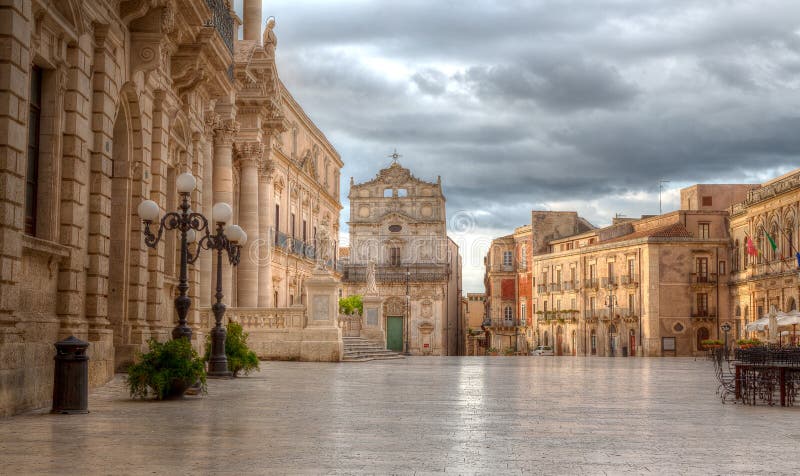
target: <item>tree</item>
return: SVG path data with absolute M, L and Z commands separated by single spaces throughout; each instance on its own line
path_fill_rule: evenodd
M 360 315 L 363 314 L 363 300 L 361 295 L 353 295 L 339 299 L 339 310 L 341 314 L 351 315 L 356 313 Z

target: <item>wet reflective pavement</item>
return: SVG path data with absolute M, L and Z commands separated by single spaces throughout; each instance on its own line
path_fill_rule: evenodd
M 90 394 L 90 415 L 28 414 L 0 420 L 0 474 L 325 474 L 336 473 L 571 474 L 800 474 L 800 408 L 754 407 L 719 403 L 711 361 L 687 359 L 512 357 L 414 358 L 403 360 L 345 364 L 262 362 L 262 372 L 241 379 L 209 381 L 209 394 L 180 401 L 146 402 L 129 400 L 121 377 Z

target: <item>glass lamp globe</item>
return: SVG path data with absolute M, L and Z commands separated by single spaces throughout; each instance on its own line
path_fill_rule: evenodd
M 183 194 L 190 193 L 195 190 L 196 184 L 196 180 L 194 176 L 190 173 L 183 173 L 177 177 L 176 183 L 178 192 Z
M 232 214 L 232 210 L 231 206 L 223 202 L 221 202 L 214 205 L 212 209 L 212 213 L 213 221 L 217 223 L 227 223 L 231 218 Z
M 238 225 L 228 225 L 225 229 L 225 233 L 229 240 L 233 243 L 240 245 L 245 245 L 247 238 L 246 234 L 242 228 Z
M 186 238 L 187 244 L 195 243 L 196 239 L 196 234 L 194 229 L 189 229 L 186 233 Z
M 157 220 L 159 216 L 159 207 L 154 201 L 150 200 L 143 200 L 139 205 L 137 209 L 137 213 L 142 220 L 151 222 Z

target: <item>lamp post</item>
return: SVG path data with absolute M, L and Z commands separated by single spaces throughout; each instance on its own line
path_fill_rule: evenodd
M 192 211 L 190 207 L 190 195 L 196 186 L 196 179 L 189 173 L 182 173 L 176 180 L 177 190 L 181 198 L 178 212 L 168 212 L 159 220 L 159 207 L 153 200 L 144 200 L 139 205 L 137 211 L 144 224 L 143 230 L 145 245 L 155 249 L 166 231 L 177 229 L 180 233 L 180 271 L 178 288 L 179 294 L 174 301 L 176 311 L 178 315 L 178 323 L 172 332 L 173 339 L 183 338 L 192 339 L 192 330 L 187 324 L 187 315 L 192 301 L 187 295 L 188 287 L 187 270 L 188 264 L 195 262 L 201 249 L 215 249 L 225 242 L 229 253 L 233 265 L 237 264 L 241 246 L 246 241 L 246 235 L 240 227 L 232 225 L 223 230 L 224 223 L 230 219 L 232 209 L 226 204 L 217 204 L 214 208 L 214 218 L 217 223 L 217 231 L 215 235 L 210 234 L 208 221 L 204 215 Z M 206 234 L 200 239 L 196 252 L 190 256 L 188 245 L 196 241 L 197 232 Z M 224 342 L 225 334 L 223 328 L 221 346 L 212 340 L 212 350 L 216 344 L 221 350 L 226 372 L 227 362 L 224 355 Z M 222 296 L 221 292 L 220 269 L 218 266 L 217 279 L 217 293 L 218 305 Z M 150 226 L 157 220 L 159 224 L 157 232 L 151 231 Z M 224 304 L 217 320 L 217 327 L 220 327 Z M 227 215 L 217 213 L 218 206 L 222 212 L 227 210 Z M 231 236 L 226 238 L 223 231 L 228 232 Z M 217 309 L 213 310 L 217 318 Z
M 405 337 L 405 350 L 404 355 L 411 355 L 410 351 L 409 342 L 409 336 L 408 334 L 410 326 L 409 327 L 410 311 L 410 298 L 409 289 L 410 273 L 410 269 L 407 265 L 406 272 L 406 296 L 405 294 L 406 302 Z
M 730 324 L 726 323 L 724 323 L 721 327 L 721 328 L 724 333 L 724 344 L 723 349 L 726 360 L 727 360 L 728 356 L 728 333 L 731 329 L 731 328 Z
M 216 251 L 217 255 L 216 285 L 215 302 L 212 306 L 212 310 L 215 320 L 215 326 L 211 331 L 211 338 L 212 342 L 208 373 L 208 377 L 229 377 L 233 374 L 228 370 L 227 359 L 225 351 L 226 329 L 222 326 L 222 322 L 226 307 L 222 300 L 224 296 L 222 288 L 222 264 L 223 252 L 226 252 L 230 264 L 234 266 L 239 264 L 241 248 L 247 241 L 247 236 L 243 229 L 237 225 L 225 225 L 232 215 L 231 207 L 225 203 L 216 203 L 212 209 L 212 218 L 216 224 L 216 234 L 206 234 L 198 243 L 197 252 L 189 259 L 192 264 L 199 255 L 201 249 Z
M 614 306 L 616 303 L 616 296 L 613 292 L 613 285 L 609 283 L 608 290 L 609 294 L 606 299 L 606 305 L 609 309 L 609 320 L 612 324 L 609 324 L 609 330 L 613 324 L 614 312 Z M 614 335 L 609 332 L 609 342 L 611 357 L 614 357 L 615 350 L 613 341 Z

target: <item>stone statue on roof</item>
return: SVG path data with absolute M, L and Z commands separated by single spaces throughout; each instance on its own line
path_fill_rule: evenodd
M 275 18 L 271 16 L 267 21 L 266 27 L 263 34 L 262 39 L 263 48 L 267 49 L 274 50 L 277 45 L 277 39 L 275 33 L 274 34 Z

